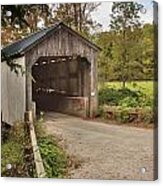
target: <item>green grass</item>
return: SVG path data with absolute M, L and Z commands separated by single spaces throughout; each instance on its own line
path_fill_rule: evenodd
M 21 177 L 28 176 L 26 171 L 24 170 L 25 164 L 24 151 L 26 143 L 26 138 L 24 130 L 24 126 L 23 123 L 17 123 L 19 124 L 15 124 L 15 125 L 8 134 L 8 139 L 4 142 L 2 143 L 1 150 L 1 170 L 2 176 L 17 177 Z M 6 167 L 7 164 L 11 164 L 12 167 L 11 170 L 7 170 Z
M 146 95 L 150 96 L 148 97 L 153 97 L 153 89 L 154 91 L 153 82 L 151 81 L 135 81 L 133 82 L 127 82 L 126 84 L 126 88 L 127 88 L 133 91 L 139 91 Z M 122 87 L 122 83 L 120 82 L 109 82 L 102 84 L 101 82 L 99 85 L 99 90 L 104 87 L 106 87 L 116 89 L 121 89 Z

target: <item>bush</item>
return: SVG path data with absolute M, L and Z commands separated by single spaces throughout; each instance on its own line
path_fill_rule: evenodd
M 137 107 L 138 105 L 138 103 L 137 99 L 132 97 L 131 99 L 131 97 L 127 97 L 119 101 L 119 106 L 126 107 Z
M 38 143 L 40 151 L 43 161 L 45 167 L 46 175 L 49 178 L 63 178 L 65 174 L 66 170 L 67 161 L 65 153 L 62 150 L 62 149 L 57 146 L 55 141 L 54 140 L 51 136 L 47 136 L 43 137 L 40 137 L 38 141 Z
M 148 106 L 152 107 L 153 105 L 153 99 L 150 98 L 152 97 L 147 97 L 146 95 L 139 91 L 127 89 L 117 89 L 106 87 L 104 87 L 99 90 L 99 104 L 102 105 L 106 104 L 112 106 L 132 107 L 144 107 Z
M 146 107 L 146 109 L 144 109 L 141 111 L 141 115 L 140 120 L 144 122 L 145 123 L 149 124 L 150 123 L 154 123 L 154 116 L 153 111 L 150 107 Z
M 125 123 L 129 122 L 130 117 L 129 112 L 129 108 L 127 108 L 119 107 L 117 110 L 115 118 L 119 121 L 123 123 Z
M 97 114 L 96 113 L 97 117 L 100 116 L 104 117 L 104 112 L 105 114 L 104 109 L 102 105 L 98 107 Z
M 136 83 L 131 86 L 131 84 L 128 85 L 127 88 L 123 89 L 118 85 L 118 82 L 114 82 L 116 83 L 111 83 L 103 85 L 100 86 L 99 95 L 99 112 L 100 116 L 109 119 L 113 119 L 118 120 L 118 121 L 123 123 L 130 122 L 142 122 L 147 124 L 155 122 L 154 121 L 153 111 L 154 103 L 154 97 L 152 93 L 152 84 L 149 86 L 149 83 L 145 82 L 145 84 L 136 84 Z M 109 110 L 106 110 L 108 106 Z M 148 85 L 149 87 L 145 87 Z M 106 107 L 106 109 L 103 108 Z
M 150 107 L 138 108 L 129 107 L 115 106 L 110 106 L 104 105 L 103 107 L 101 106 L 102 113 L 101 117 L 105 118 L 106 119 L 113 120 L 111 119 L 116 120 L 122 123 L 129 123 L 133 122 L 136 123 L 140 123 L 149 124 L 154 123 L 154 120 L 153 111 Z
M 108 88 L 104 88 L 100 90 L 99 93 L 99 104 L 101 105 L 106 104 L 113 105 L 117 105 L 119 101 L 119 95 L 117 91 L 118 90 Z

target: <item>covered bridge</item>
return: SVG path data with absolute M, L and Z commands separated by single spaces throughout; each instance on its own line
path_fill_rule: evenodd
M 61 22 L 49 28 L 44 29 L 12 44 L 2 49 L 1 78 L 2 91 L 1 94 L 2 106 L 1 110 L 2 114 L 2 121 L 11 124 L 19 120 L 24 120 L 24 113 L 31 113 L 34 117 L 36 111 L 54 111 L 86 117 L 90 117 L 94 116 L 97 110 L 97 65 L 96 60 L 99 49 L 100 48 Z M 25 73 L 16 75 L 5 62 L 5 58 L 10 58 L 15 63 L 20 65 Z

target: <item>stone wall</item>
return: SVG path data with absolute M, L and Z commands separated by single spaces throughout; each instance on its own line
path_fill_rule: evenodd
M 35 96 L 34 100 L 36 103 L 37 112 L 38 111 L 52 111 L 59 112 L 72 115 L 78 116 L 80 117 L 84 117 L 84 118 L 88 116 L 89 107 L 88 98 L 86 97 L 68 97 L 60 95 L 48 94 L 37 94 L 39 95 Z
M 85 118 L 88 116 L 88 98 L 86 97 L 64 97 L 64 99 L 62 99 L 57 109 L 61 112 L 64 113 L 68 114 L 73 115 L 79 116 Z

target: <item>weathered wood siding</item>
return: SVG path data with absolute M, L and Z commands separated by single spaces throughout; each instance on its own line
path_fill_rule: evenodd
M 63 28 L 60 28 L 60 29 L 50 36 L 32 48 L 26 53 L 26 57 L 27 63 L 34 64 L 36 61 L 40 56 L 70 56 L 79 55 L 82 57 L 87 57 L 88 61 L 93 62 L 94 60 L 94 56 L 98 51 L 90 46 L 79 37 L 76 36 L 68 30 Z
M 91 81 L 90 86 L 90 93 L 91 99 L 90 97 L 92 107 L 91 109 L 94 113 L 93 109 L 97 110 L 97 70 L 96 57 L 98 52 L 97 49 L 91 46 L 81 38 L 76 36 L 74 33 L 67 29 L 63 27 L 64 28 L 60 27 L 55 33 L 51 35 L 41 42 L 32 48 L 28 50 L 25 55 L 26 61 L 27 66 L 29 67 L 28 71 L 31 72 L 31 68 L 34 63 L 42 56 L 76 56 L 80 55 L 82 57 L 86 57 L 87 59 L 91 64 L 91 68 L 90 77 Z M 29 87 L 29 91 L 28 93 L 31 100 L 30 100 L 32 103 L 32 91 Z M 32 87 L 32 82 L 31 85 L 30 85 L 29 81 L 27 86 Z
M 1 62 L 1 103 L 2 121 L 3 121 L 11 125 L 13 125 L 14 122 L 24 120 L 25 106 L 25 75 L 22 76 L 22 75 L 20 72 L 18 76 L 14 71 L 12 73 L 10 69 L 10 67 L 5 63 L 7 62 L 3 62 L 2 64 Z M 22 57 L 15 60 L 16 63 L 21 64 L 23 69 L 25 68 L 25 59 L 26 58 Z

